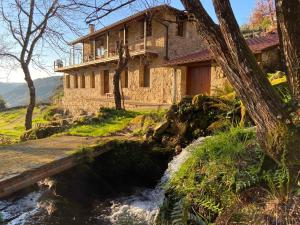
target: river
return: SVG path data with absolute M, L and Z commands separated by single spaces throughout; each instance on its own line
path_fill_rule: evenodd
M 154 222 L 164 198 L 164 186 L 168 181 L 171 175 L 177 171 L 182 163 L 188 158 L 193 148 L 202 142 L 204 138 L 199 138 L 186 148 L 178 155 L 173 158 L 168 165 L 168 167 L 157 184 L 152 186 L 126 184 L 115 186 L 109 191 L 103 191 L 104 183 L 95 185 L 94 180 L 87 176 L 80 179 L 72 179 L 70 175 L 74 175 L 74 171 L 70 170 L 67 174 L 59 175 L 52 178 L 48 178 L 29 188 L 18 193 L 7 199 L 0 201 L 0 211 L 4 224 L 11 225 L 85 225 L 152 225 Z

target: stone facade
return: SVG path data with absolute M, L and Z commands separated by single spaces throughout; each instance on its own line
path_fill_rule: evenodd
M 113 88 L 112 81 L 117 62 L 116 49 L 117 42 L 125 42 L 129 47 L 131 58 L 127 66 L 127 70 L 123 72 L 120 85 L 126 108 L 149 107 L 167 107 L 176 102 L 180 101 L 182 97 L 186 95 L 189 76 L 189 64 L 180 64 L 169 66 L 165 66 L 166 61 L 178 58 L 177 57 L 206 49 L 205 45 L 201 41 L 194 23 L 189 21 L 186 17 L 182 17 L 182 11 L 167 8 L 161 9 L 153 13 L 149 24 L 149 17 L 142 14 L 111 26 L 107 29 L 101 30 L 84 37 L 77 42 L 82 44 L 82 59 L 80 63 L 56 70 L 64 73 L 64 96 L 62 102 L 63 107 L 73 114 L 78 114 L 82 111 L 96 113 L 100 107 L 114 107 Z M 228 82 L 220 67 L 213 62 L 213 60 L 209 60 L 205 62 L 199 62 L 199 67 L 204 64 L 210 67 L 210 94 L 214 95 L 217 91 L 216 90 L 223 88 Z M 279 65 L 279 58 L 278 49 L 273 48 L 256 55 L 257 59 L 265 70 L 269 68 L 274 68 L 274 63 Z M 177 15 L 181 16 L 179 21 Z M 194 62 L 192 66 L 196 66 Z
M 203 47 L 197 34 L 194 24 L 185 20 L 183 24 L 183 36 L 178 36 L 178 25 L 176 22 L 177 15 L 172 11 L 165 11 L 153 16 L 152 23 L 152 34 L 147 37 L 146 41 L 139 36 L 142 34 L 141 26 L 145 19 L 139 19 L 133 22 L 127 23 L 126 34 L 126 39 L 131 53 L 140 49 L 144 50 L 144 43 L 147 43 L 146 52 L 147 53 L 132 57 L 128 65 L 128 78 L 126 87 L 122 84 L 122 91 L 125 101 L 125 108 L 148 107 L 165 107 L 171 105 L 175 100 L 179 101 L 185 94 L 186 67 L 177 67 L 175 76 L 173 68 L 162 66 L 166 59 L 198 50 Z M 98 65 L 92 65 L 80 68 L 69 69 L 65 71 L 64 80 L 64 96 L 62 102 L 63 106 L 73 114 L 77 114 L 82 111 L 91 112 L 96 112 L 101 107 L 110 107 L 114 106 L 113 91 L 113 86 L 112 82 L 114 73 L 116 66 L 116 61 L 111 61 Z M 118 27 L 109 31 L 109 36 L 105 33 L 95 37 L 95 41 L 90 39 L 83 41 L 83 63 L 87 62 L 92 56 L 97 45 L 97 41 L 103 43 L 108 40 L 108 52 L 106 47 L 105 53 L 107 57 L 114 57 L 116 41 L 124 41 L 124 31 Z M 145 88 L 142 84 L 145 65 L 149 71 L 149 83 Z M 105 88 L 104 71 L 109 74 L 108 88 Z M 168 21 L 168 49 L 166 45 L 167 32 L 165 22 L 162 21 Z M 147 54 L 148 51 L 155 54 Z M 125 80 L 124 76 L 121 80 Z

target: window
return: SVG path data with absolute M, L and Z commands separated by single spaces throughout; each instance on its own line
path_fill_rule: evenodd
M 110 71 L 106 70 L 104 72 L 104 85 L 103 83 L 104 87 L 103 85 L 104 89 L 104 94 L 109 93 L 110 89 L 109 91 L 109 72 Z
M 184 37 L 185 29 L 185 22 L 183 21 L 178 21 L 177 24 L 177 36 L 179 36 Z
M 80 76 L 80 88 L 85 88 L 85 78 L 84 74 Z
M 91 88 L 95 88 L 95 72 L 92 72 L 91 76 L 90 77 L 90 86 Z
M 73 76 L 74 80 L 74 88 L 78 88 L 78 76 L 76 75 Z
M 66 75 L 65 80 L 66 83 L 65 84 L 67 89 L 71 88 L 70 87 L 70 75 Z
M 121 87 L 124 88 L 128 88 L 128 69 L 126 69 L 122 72 L 121 77 Z
M 148 65 L 145 65 L 141 67 L 140 70 L 140 87 L 150 87 L 150 69 Z

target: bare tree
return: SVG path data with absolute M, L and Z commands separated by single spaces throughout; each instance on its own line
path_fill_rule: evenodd
M 122 102 L 120 90 L 120 78 L 123 71 L 124 71 L 128 64 L 130 57 L 129 49 L 128 46 L 123 44 L 123 42 L 119 42 L 117 47 L 118 51 L 118 61 L 117 65 L 113 78 L 114 93 L 115 107 L 117 110 L 121 110 L 122 108 Z
M 237 22 L 234 16 L 229 0 L 213 0 L 214 6 L 219 21 L 219 25 L 215 24 L 202 5 L 199 0 L 182 0 L 182 2 L 189 13 L 195 17 L 200 36 L 207 43 L 217 62 L 226 74 L 231 83 L 240 97 L 247 110 L 257 126 L 257 134 L 259 142 L 263 148 L 278 164 L 282 165 L 282 163 L 286 164 L 295 176 L 299 166 L 300 153 L 299 144 L 299 131 L 291 121 L 290 114 L 282 100 L 271 86 L 266 76 L 262 71 L 241 33 Z
M 1 21 L 5 26 L 9 40 L 11 47 L 2 49 L 0 53 L 0 57 L 10 60 L 15 60 L 23 70 L 26 82 L 28 86 L 30 98 L 25 121 L 25 128 L 27 130 L 32 128 L 32 117 L 36 100 L 35 86 L 31 77 L 30 66 L 33 63 L 41 67 L 39 56 L 37 53 L 37 48 L 39 47 L 43 48 L 45 44 L 53 46 L 59 47 L 59 42 L 64 40 L 63 36 L 63 32 L 59 32 L 60 30 L 61 24 L 63 24 L 72 30 L 72 23 L 69 22 L 67 16 L 67 11 L 74 10 L 79 7 L 65 0 L 66 4 L 62 4 L 57 0 L 50 1 L 22 0 L 1 0 L 1 7 L 0 11 Z
M 137 0 L 114 0 L 98 1 L 90 2 L 92 1 L 72 0 L 72 3 L 84 9 L 83 11 L 87 14 L 86 15 L 85 22 L 88 24 L 97 21 L 122 8 L 135 2 Z

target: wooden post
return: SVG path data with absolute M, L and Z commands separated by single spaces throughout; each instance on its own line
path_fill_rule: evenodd
M 73 54 L 73 65 L 75 65 L 75 46 L 73 44 L 72 48 Z
M 175 104 L 176 104 L 177 100 L 177 68 L 173 68 L 172 70 L 173 84 L 172 100 L 172 103 Z
M 106 42 L 107 40 L 106 46 L 107 44 L 107 59 L 109 56 L 109 32 L 107 32 L 107 39 Z
M 93 57 L 95 61 L 96 59 L 96 41 L 94 38 L 93 43 Z
M 144 50 L 146 50 L 147 42 L 147 16 L 144 21 Z
M 84 63 L 84 43 L 82 43 L 82 63 Z
M 123 39 L 124 39 L 123 42 L 125 47 L 126 43 L 126 24 L 124 27 L 124 32 L 123 32 L 124 34 Z
M 71 67 L 72 63 L 72 48 L 70 46 L 70 51 L 69 62 L 68 62 Z

